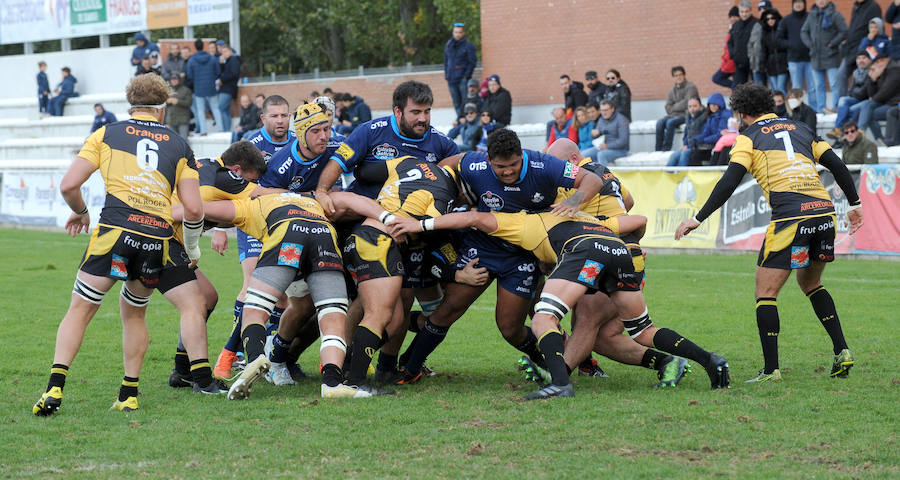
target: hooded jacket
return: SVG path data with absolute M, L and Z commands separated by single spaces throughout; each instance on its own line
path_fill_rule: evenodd
M 498 128 L 508 125 L 511 121 L 511 114 L 512 102 L 510 92 L 501 86 L 495 94 L 489 91 L 484 101 L 482 109 L 491 112 L 491 118 L 498 124 Z
M 863 37 L 853 55 L 847 59 L 848 63 L 852 60 L 855 64 L 855 59 L 856 53 L 869 47 L 874 47 L 878 53 L 890 53 L 890 41 L 884 33 L 884 28 L 883 21 L 879 18 L 872 18 L 869 23 L 873 22 L 877 25 L 879 33 L 872 39 L 869 39 L 868 35 Z
M 841 42 L 845 39 L 847 28 L 844 18 L 841 13 L 837 11 L 833 2 L 829 2 L 824 9 L 820 9 L 817 5 L 813 5 L 801 30 L 801 36 L 804 44 L 809 47 L 812 67 L 815 70 L 824 70 L 838 67 L 841 61 L 840 48 Z
M 158 46 L 154 43 L 149 41 L 140 31 L 134 34 L 134 41 L 142 40 L 147 43 L 143 47 L 136 45 L 132 52 L 132 57 L 131 59 L 132 65 L 137 66 L 139 65 L 143 56 L 149 56 L 154 51 L 159 52 Z
M 809 48 L 803 42 L 801 36 L 801 31 L 807 17 L 807 12 L 804 5 L 804 10 L 800 12 L 793 12 L 785 17 L 779 22 L 776 34 L 778 45 L 787 50 L 787 62 L 810 62 L 810 56 Z
M 849 61 L 853 61 L 861 41 L 868 35 L 868 24 L 874 17 L 881 21 L 882 13 L 881 7 L 873 0 L 865 0 L 861 2 L 854 1 L 852 5 L 850 21 L 846 34 L 846 40 L 841 46 L 842 57 Z M 881 26 L 881 34 L 884 34 L 883 24 Z
M 569 91 L 565 93 L 564 97 L 565 101 L 565 108 L 572 111 L 576 108 L 587 104 L 588 97 L 584 90 L 584 86 L 581 82 L 575 81 L 571 81 Z
M 77 96 L 74 90 L 77 80 L 73 75 L 70 74 L 64 78 L 57 86 L 59 90 L 58 96 L 72 97 Z
M 779 45 L 777 39 L 777 32 L 779 23 L 782 19 L 780 13 L 775 9 L 769 9 L 764 12 L 763 18 L 769 15 L 776 17 L 776 23 L 775 27 L 769 27 L 767 23 L 762 25 L 762 55 L 761 59 L 762 71 L 771 76 L 784 74 L 788 73 L 787 58 L 787 52 L 786 48 Z
M 449 82 L 456 82 L 464 79 L 467 80 L 472 77 L 477 61 L 474 45 L 464 37 L 458 40 L 451 37 L 446 44 L 444 50 L 444 67 L 445 79 Z
M 193 84 L 193 94 L 200 97 L 210 97 L 216 95 L 215 79 L 220 75 L 220 65 L 217 59 L 205 51 L 200 51 L 195 53 L 188 59 L 186 71 L 187 77 Z
M 703 126 L 701 133 L 695 137 L 691 143 L 692 146 L 697 146 L 701 144 L 714 145 L 721 136 L 721 131 L 727 129 L 728 125 L 728 119 L 732 116 L 732 112 L 726 108 L 724 97 L 719 93 L 713 93 L 708 100 L 708 105 L 714 104 L 719 106 L 719 111 L 709 114 Z
M 360 124 L 368 122 L 372 119 L 371 110 L 369 106 L 365 103 L 363 98 L 355 95 L 353 101 L 347 109 L 348 118 L 352 125 L 352 128 L 356 128 Z

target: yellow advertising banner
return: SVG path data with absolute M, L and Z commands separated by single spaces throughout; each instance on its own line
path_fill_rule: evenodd
M 147 0 L 147 29 L 155 29 L 166 28 L 183 26 L 188 24 L 188 0 Z
M 722 171 L 682 171 L 675 173 L 660 171 L 618 171 L 612 169 L 623 185 L 633 196 L 635 204 L 629 214 L 642 215 L 648 218 L 646 233 L 641 241 L 641 246 L 664 248 L 716 248 L 716 241 L 719 229 L 720 217 L 718 211 L 714 214 L 689 235 L 677 242 L 673 239 L 675 230 L 682 221 L 694 215 L 704 203 L 722 174 Z

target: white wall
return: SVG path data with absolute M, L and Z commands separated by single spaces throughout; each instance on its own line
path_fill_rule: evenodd
M 123 92 L 128 81 L 134 74 L 135 68 L 130 65 L 130 58 L 133 45 L 116 47 L 65 51 L 28 55 L 0 56 L 0 98 L 10 98 L 37 97 L 36 76 L 38 72 L 37 63 L 42 60 L 48 64 L 47 73 L 51 90 L 61 81 L 61 67 L 68 66 L 78 81 L 76 91 L 82 94 L 115 93 Z

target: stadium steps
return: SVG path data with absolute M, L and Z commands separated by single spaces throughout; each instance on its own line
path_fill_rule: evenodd
M 128 110 L 129 106 L 126 101 L 124 92 L 114 94 L 88 94 L 68 99 L 64 108 L 64 116 L 95 115 L 93 107 L 97 102 L 103 104 L 105 109 L 114 112 L 124 112 Z M 39 117 L 37 96 L 25 98 L 14 98 L 0 99 L 0 118 L 5 119 L 20 118 L 35 119 Z

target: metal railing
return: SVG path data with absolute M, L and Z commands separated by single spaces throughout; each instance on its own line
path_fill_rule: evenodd
M 242 83 L 244 84 L 310 80 L 325 79 L 336 79 L 340 78 L 419 73 L 443 72 L 443 64 L 436 64 L 414 65 L 408 61 L 405 65 L 373 68 L 360 66 L 355 69 L 351 69 L 322 72 L 317 68 L 310 72 L 301 73 L 279 74 L 272 72 L 268 75 L 253 77 L 244 77 Z M 476 69 L 481 69 L 481 63 L 476 64 Z

